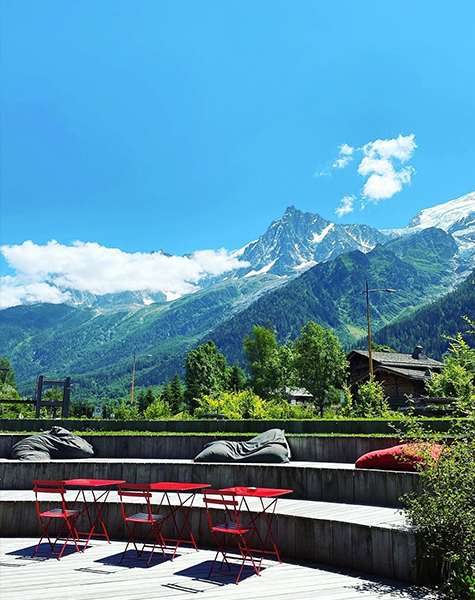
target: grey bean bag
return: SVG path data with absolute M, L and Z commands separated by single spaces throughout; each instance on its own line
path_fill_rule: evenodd
M 87 441 L 63 428 L 55 425 L 51 430 L 43 433 L 32 435 L 21 440 L 12 447 L 11 454 L 12 459 L 36 461 L 48 461 L 51 459 L 76 459 L 89 458 L 94 455 L 94 449 Z
M 284 463 L 289 462 L 291 453 L 283 430 L 277 429 L 271 429 L 245 442 L 239 442 L 222 440 L 211 442 L 205 445 L 204 449 L 194 459 L 195 462 L 225 462 L 254 463 Z

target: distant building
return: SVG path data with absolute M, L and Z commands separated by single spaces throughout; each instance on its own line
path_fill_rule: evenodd
M 385 395 L 389 398 L 390 403 L 393 407 L 404 405 L 407 396 L 419 397 L 426 394 L 425 384 L 433 372 L 439 373 L 443 365 L 440 361 L 428 358 L 425 354 L 421 346 L 416 346 L 412 354 L 395 353 L 387 351 L 379 352 L 372 352 L 372 356 L 374 379 L 383 385 Z M 349 370 L 348 384 L 351 386 L 363 383 L 369 379 L 369 359 L 367 350 L 353 350 L 348 354 Z
M 285 387 L 285 392 L 287 399 L 291 405 L 302 404 L 308 404 L 313 402 L 313 395 L 308 391 L 304 388 L 300 388 L 292 389 L 288 387 Z

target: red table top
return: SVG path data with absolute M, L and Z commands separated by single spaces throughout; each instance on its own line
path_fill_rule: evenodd
M 173 492 L 188 491 L 199 490 L 199 489 L 211 487 L 211 484 L 182 483 L 176 482 L 157 482 L 151 484 L 151 490 L 156 491 L 168 491 Z
M 233 493 L 239 496 L 245 496 L 265 498 L 276 497 L 288 494 L 293 492 L 293 490 L 289 489 L 266 488 L 246 487 L 232 487 L 228 488 L 218 490 L 220 491 Z
M 64 482 L 66 486 L 87 487 L 101 487 L 110 486 L 122 483 L 125 483 L 125 480 L 117 480 L 95 479 L 71 479 Z

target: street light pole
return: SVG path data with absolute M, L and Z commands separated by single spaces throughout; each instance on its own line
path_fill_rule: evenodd
M 366 290 L 365 288 L 366 293 L 367 315 L 367 337 L 368 343 L 369 365 L 369 370 L 370 380 L 372 381 L 374 378 L 373 368 L 372 355 L 371 331 L 370 322 L 370 317 L 369 296 L 368 281 L 366 278 Z
M 374 377 L 372 355 L 371 329 L 370 322 L 370 312 L 369 297 L 369 293 L 374 292 L 383 292 L 396 293 L 397 290 L 389 288 L 385 288 L 369 289 L 368 283 L 368 279 L 366 278 L 365 290 L 358 294 L 366 294 L 367 321 L 367 329 L 368 349 L 369 367 L 369 371 L 370 381 L 373 381 Z

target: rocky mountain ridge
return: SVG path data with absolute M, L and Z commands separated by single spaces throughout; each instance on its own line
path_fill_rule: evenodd
M 293 205 L 287 208 L 283 216 L 272 223 L 263 235 L 238 250 L 232 251 L 231 255 L 246 263 L 243 267 L 225 273 L 218 277 L 209 277 L 200 282 L 201 289 L 207 289 L 220 282 L 245 278 L 256 278 L 262 287 L 262 293 L 286 283 L 317 264 L 332 260 L 344 253 L 356 250 L 366 253 L 374 249 L 377 244 L 384 244 L 392 239 L 420 232 L 429 228 L 439 228 L 453 236 L 458 249 L 453 259 L 454 285 L 466 277 L 475 265 L 475 191 L 454 200 L 424 210 L 417 214 L 406 227 L 401 229 L 379 230 L 366 225 L 354 224 L 341 224 L 330 221 L 317 214 L 301 211 Z M 70 305 L 92 307 L 102 311 L 125 310 L 136 310 L 155 302 L 173 302 L 176 298 L 161 292 L 140 291 L 116 294 L 96 295 L 70 290 Z M 170 256 L 165 252 L 159 249 L 159 253 Z

